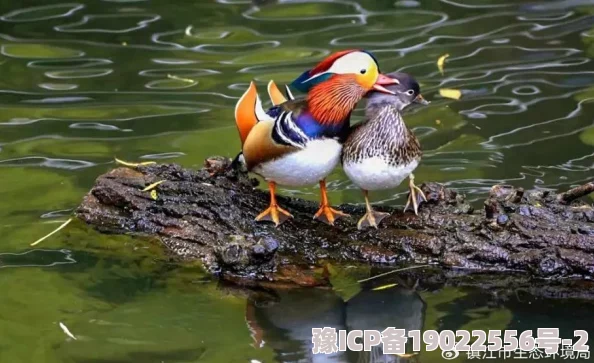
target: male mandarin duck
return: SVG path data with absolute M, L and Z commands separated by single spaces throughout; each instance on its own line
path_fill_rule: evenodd
M 292 99 L 287 101 L 271 81 L 268 89 L 274 105 L 265 113 L 253 81 L 237 103 L 235 113 L 236 122 L 242 143 L 242 152 L 243 160 L 248 170 L 262 176 L 268 183 L 270 194 L 270 206 L 256 217 L 257 221 L 268 220 L 273 221 L 277 226 L 292 215 L 278 205 L 275 196 L 275 189 L 277 184 L 288 186 L 302 186 L 320 183 L 321 199 L 320 207 L 314 218 L 332 225 L 337 217 L 347 215 L 330 207 L 326 190 L 325 179 L 340 161 L 341 147 L 350 127 L 350 116 L 357 103 L 371 90 L 390 93 L 384 86 L 398 83 L 398 80 L 386 76 L 380 73 L 377 61 L 369 52 L 361 50 L 347 50 L 332 54 L 310 70 L 306 71 L 291 84 L 294 88 L 308 94 L 302 99 Z
M 419 142 L 413 133 L 405 124 L 401 114 L 404 108 L 412 103 L 429 104 L 421 95 L 419 85 L 413 77 L 405 73 L 397 72 L 387 75 L 399 81 L 396 85 L 387 87 L 394 93 L 390 94 L 374 92 L 369 94 L 366 109 L 366 121 L 353 127 L 351 132 L 343 146 L 342 157 L 342 163 L 343 169 L 351 181 L 362 189 L 365 197 L 367 213 L 358 221 L 358 229 L 368 226 L 376 227 L 389 214 L 374 211 L 369 202 L 368 191 L 388 189 L 396 187 L 408 176 L 410 193 L 404 211 L 412 204 L 415 214 L 418 214 L 418 206 L 417 197 L 426 202 L 425 194 L 415 185 L 413 172 L 421 160 L 422 152 Z

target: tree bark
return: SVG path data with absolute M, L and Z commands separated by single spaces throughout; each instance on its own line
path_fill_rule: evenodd
M 258 182 L 243 172 L 228 168 L 229 160 L 217 156 L 207 160 L 205 168 L 195 171 L 172 164 L 147 165 L 134 168 L 119 168 L 99 177 L 77 211 L 78 217 L 102 231 L 110 233 L 131 233 L 156 236 L 174 253 L 187 259 L 201 259 L 209 271 L 230 280 L 250 284 L 282 283 L 305 286 L 326 285 L 328 276 L 323 267 L 327 262 L 344 263 L 358 262 L 387 265 L 402 263 L 430 264 L 443 267 L 485 271 L 519 271 L 528 277 L 571 277 L 590 278 L 594 276 L 594 208 L 578 199 L 594 190 L 594 182 L 557 195 L 547 191 L 526 191 L 509 186 L 497 185 L 492 188 L 484 203 L 484 210 L 474 211 L 461 195 L 436 183 L 426 183 L 421 186 L 429 201 L 421 206 L 419 216 L 392 209 L 392 215 L 382 221 L 379 229 L 357 231 L 355 218 L 339 220 L 334 228 L 311 219 L 318 207 L 315 203 L 295 198 L 279 197 L 279 203 L 296 217 L 276 228 L 273 224 L 255 222 L 254 217 L 268 205 L 268 194 L 255 188 Z M 354 216 L 360 216 L 365 212 L 361 206 L 343 205 L 340 209 Z M 156 188 L 156 200 L 143 188 L 163 180 Z

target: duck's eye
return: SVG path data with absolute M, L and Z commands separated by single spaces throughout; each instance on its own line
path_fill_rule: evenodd
M 365 69 L 361 69 L 360 72 L 362 74 L 364 74 L 368 71 Z
M 406 92 L 409 96 L 412 96 L 414 94 L 414 90 L 410 89 Z

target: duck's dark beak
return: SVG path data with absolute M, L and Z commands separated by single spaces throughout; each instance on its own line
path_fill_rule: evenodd
M 384 87 L 384 86 L 388 85 L 399 84 L 401 83 L 396 79 L 392 78 L 380 73 L 375 83 L 372 87 L 373 90 L 388 94 L 395 95 L 395 92 L 391 91 Z
M 427 101 L 420 93 L 413 101 L 414 103 L 424 105 L 429 105 L 430 103 L 430 101 Z

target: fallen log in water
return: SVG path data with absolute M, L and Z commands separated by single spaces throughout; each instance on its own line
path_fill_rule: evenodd
M 232 281 L 284 283 L 311 286 L 327 283 L 327 273 L 323 267 L 327 262 L 346 263 L 361 262 L 377 264 L 416 263 L 475 270 L 518 271 L 532 277 L 594 277 L 594 208 L 578 199 L 594 190 L 593 182 L 560 194 L 544 191 L 527 192 L 507 186 L 494 186 L 484 204 L 484 210 L 474 211 L 461 195 L 436 183 L 426 183 L 421 186 L 429 202 L 423 205 L 418 216 L 398 210 L 383 221 L 379 229 L 357 231 L 355 218 L 339 220 L 334 228 L 311 219 L 318 207 L 315 203 L 294 198 L 278 197 L 281 204 L 296 216 L 277 228 L 270 224 L 255 223 L 254 216 L 268 205 L 268 194 L 255 188 L 258 182 L 242 172 L 228 169 L 229 160 L 216 157 L 208 160 L 205 168 L 195 171 L 175 165 L 149 165 L 132 168 L 119 168 L 99 177 L 77 211 L 78 217 L 102 231 L 110 233 L 134 233 L 158 236 L 169 249 L 179 256 L 192 259 L 201 259 L 208 270 Z M 341 209 L 354 216 L 363 215 L 363 207 L 343 205 Z M 159 181 L 156 195 L 142 189 Z

